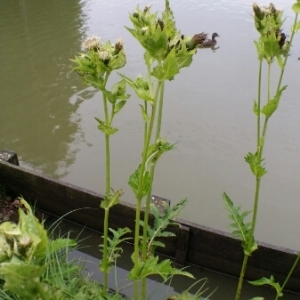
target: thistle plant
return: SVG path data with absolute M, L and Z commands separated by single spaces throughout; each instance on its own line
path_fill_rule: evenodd
M 240 273 L 235 300 L 240 299 L 243 281 L 249 257 L 258 247 L 254 237 L 258 210 L 261 180 L 267 171 L 264 164 L 263 152 L 265 144 L 268 124 L 269 120 L 277 109 L 279 105 L 283 91 L 288 87 L 282 84 L 283 77 L 291 46 L 295 34 L 300 28 L 300 23 L 297 21 L 300 10 L 300 1 L 298 0 L 292 7 L 295 13 L 294 23 L 291 29 L 291 36 L 289 41 L 286 40 L 286 34 L 282 31 L 283 22 L 282 17 L 284 12 L 277 9 L 272 3 L 267 7 L 261 7 L 254 3 L 253 6 L 255 26 L 259 34 L 258 40 L 254 41 L 257 51 L 259 64 L 258 83 L 258 98 L 254 102 L 253 111 L 257 119 L 256 148 L 254 153 L 249 152 L 245 157 L 245 161 L 249 164 L 250 169 L 255 178 L 255 188 L 253 206 L 253 211 L 240 212 L 240 206 L 235 206 L 233 202 L 225 192 L 223 197 L 225 205 L 229 212 L 229 218 L 234 221 L 230 226 L 234 228 L 233 235 L 241 239 L 244 253 L 244 257 Z M 276 89 L 272 94 L 271 87 L 271 80 L 272 66 L 277 63 L 280 72 Z M 267 64 L 267 89 L 265 94 L 262 93 L 262 73 L 264 64 Z M 280 290 L 272 278 L 268 280 L 257 281 L 257 286 L 260 283 L 272 285 L 278 291 Z M 251 215 L 251 221 L 246 221 L 247 216 Z
M 110 208 L 118 203 L 119 199 L 123 192 L 120 190 L 114 191 L 111 186 L 110 153 L 110 137 L 119 130 L 111 125 L 116 114 L 122 110 L 129 96 L 126 92 L 126 85 L 123 79 L 113 85 L 110 91 L 107 88 L 107 83 L 112 72 L 121 68 L 126 64 L 126 58 L 123 47 L 123 41 L 118 39 L 114 45 L 109 41 L 102 43 L 98 37 L 90 37 L 83 42 L 82 47 L 85 52 L 75 57 L 74 62 L 77 65 L 73 68 L 82 78 L 86 84 L 94 87 L 102 93 L 104 120 L 95 118 L 98 123 L 98 129 L 104 133 L 105 139 L 105 158 L 106 163 L 105 192 L 104 199 L 99 206 L 104 209 L 103 242 L 101 249 L 103 253 L 103 257 L 100 264 L 100 269 L 104 272 L 103 289 L 103 297 L 106 297 L 108 289 L 107 280 L 108 282 L 108 274 L 120 249 L 117 246 L 119 242 L 124 241 L 123 235 L 129 232 L 128 228 L 114 233 L 114 239 L 108 238 L 108 225 Z M 120 239 L 117 242 L 116 238 Z
M 126 28 L 145 50 L 144 59 L 147 69 L 147 76 L 140 75 L 134 80 L 122 75 L 121 76 L 142 101 L 140 105 L 142 117 L 144 122 L 144 141 L 141 162 L 135 172 L 130 176 L 129 183 L 136 197 L 136 217 L 134 243 L 134 252 L 132 257 L 134 265 L 129 275 L 134 282 L 134 299 L 145 299 L 146 295 L 146 279 L 148 275 L 155 274 L 161 275 L 164 279 L 175 274 L 191 275 L 171 267 L 171 263 L 168 259 L 159 263 L 154 251 L 155 247 L 164 246 L 154 241 L 157 236 L 168 236 L 168 232 L 160 232 L 184 206 L 188 202 L 184 199 L 170 211 L 168 209 L 165 216 L 158 216 L 157 211 L 153 229 L 149 224 L 150 203 L 152 191 L 152 185 L 156 166 L 159 159 L 164 153 L 174 149 L 173 145 L 161 138 L 161 127 L 163 115 L 164 90 L 165 82 L 173 80 L 181 69 L 190 65 L 197 48 L 206 38 L 206 34 L 202 33 L 189 37 L 184 36 L 176 27 L 175 20 L 168 0 L 165 0 L 165 9 L 160 17 L 155 13 L 151 13 L 151 7 L 147 6 L 143 9 L 138 8 L 129 16 L 134 28 Z M 141 222 L 141 214 L 142 202 L 145 197 L 145 208 L 144 217 Z M 140 280 L 142 280 L 141 297 L 140 296 Z M 142 237 L 140 237 L 140 227 L 142 227 Z

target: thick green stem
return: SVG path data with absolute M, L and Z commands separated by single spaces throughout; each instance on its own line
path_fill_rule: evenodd
M 155 94 L 154 100 L 154 104 L 152 108 L 149 126 L 148 125 L 146 138 L 143 150 L 142 161 L 140 166 L 139 181 L 137 200 L 136 212 L 135 227 L 134 250 L 134 262 L 133 273 L 138 276 L 139 260 L 139 236 L 141 205 L 143 194 L 144 175 L 146 167 L 147 154 L 152 134 L 153 125 L 154 125 L 156 107 L 158 95 L 161 87 L 161 82 L 158 82 L 157 87 Z M 137 280 L 134 283 L 134 299 L 139 299 L 138 291 L 139 289 L 139 284 Z
M 156 135 L 155 140 L 157 140 L 160 136 L 161 129 L 162 115 L 163 109 L 164 91 L 164 86 L 165 82 L 163 81 L 161 86 L 159 102 L 158 113 L 157 122 Z
M 248 255 L 244 255 L 243 263 L 241 268 L 239 280 L 236 293 L 235 300 L 239 300 L 241 295 L 242 287 L 243 283 L 243 279 L 245 274 L 246 269 L 249 256 Z
M 260 141 L 261 132 L 260 128 L 261 112 L 261 91 L 262 73 L 262 61 L 260 61 L 259 66 L 259 70 L 258 87 L 258 93 L 257 110 L 257 145 L 259 145 Z
M 108 270 L 107 247 L 108 229 L 109 213 L 109 209 L 105 209 L 104 221 L 104 225 L 103 246 L 104 244 L 103 253 L 103 268 L 104 272 L 103 277 L 103 288 L 102 293 L 103 297 L 106 297 L 108 289 Z
M 104 229 L 103 252 L 103 269 L 105 270 L 103 276 L 103 288 L 102 293 L 103 297 L 106 297 L 108 289 L 108 278 L 107 267 L 108 269 L 107 252 L 108 245 L 107 243 L 108 231 L 109 209 L 105 209 L 104 225 Z M 105 189 L 105 197 L 109 197 L 110 191 L 110 136 L 107 134 L 105 134 L 105 150 L 106 166 Z M 103 99 L 103 103 L 105 119 L 105 124 L 108 125 L 111 121 L 109 117 L 107 99 L 105 93 L 102 93 Z M 104 82 L 104 87 L 105 87 L 109 77 L 110 73 L 108 72 L 107 71 Z
M 144 261 L 147 257 L 147 230 L 149 221 L 150 207 L 151 198 L 152 192 L 152 186 L 155 170 L 155 168 L 156 164 L 152 164 L 151 167 L 149 174 L 151 182 L 150 187 L 151 185 L 151 187 L 147 195 L 146 202 L 144 221 L 143 234 L 143 243 L 142 252 Z M 158 109 L 157 124 L 156 128 L 155 141 L 160 137 L 161 126 L 162 116 L 163 107 L 164 91 L 164 80 L 161 84 L 160 94 L 159 101 Z M 146 299 L 146 282 L 147 278 L 144 278 L 142 282 L 142 300 Z M 155 99 L 156 103 L 158 99 Z
M 147 195 L 146 202 L 145 213 L 144 218 L 143 237 L 142 251 L 142 255 L 144 262 L 147 258 L 147 242 L 148 238 L 147 229 L 149 221 L 150 206 L 152 191 L 152 186 L 155 168 L 155 164 L 152 164 L 150 169 L 149 176 L 150 174 L 151 185 L 150 189 Z M 142 281 L 142 295 L 141 300 L 147 299 L 146 298 L 147 282 L 147 278 L 143 278 Z

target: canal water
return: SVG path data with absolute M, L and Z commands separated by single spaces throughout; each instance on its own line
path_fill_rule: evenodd
M 20 0 L 10 1 L 0 0 L 0 148 L 13 150 L 18 153 L 21 165 L 60 179 L 95 191 L 104 192 L 104 140 L 93 117 L 102 117 L 102 104 L 100 94 L 82 84 L 80 77 L 73 72 L 71 58 L 79 52 L 81 43 L 88 35 L 99 35 L 103 40 L 123 38 L 128 64 L 121 72 L 133 78 L 146 72 L 142 59 L 143 51 L 123 26 L 131 26 L 127 14 L 134 11 L 137 1 L 102 0 L 62 1 Z M 162 137 L 176 144 L 176 149 L 162 157 L 157 168 L 153 194 L 170 199 L 173 204 L 186 197 L 190 200 L 181 218 L 218 229 L 227 230 L 229 222 L 222 200 L 222 194 L 225 190 L 235 203 L 249 211 L 254 195 L 254 179 L 244 159 L 246 153 L 255 151 L 255 118 L 252 112 L 253 101 L 257 94 L 258 61 L 253 41 L 258 36 L 253 24 L 251 1 L 221 0 L 186 1 L 170 0 L 181 33 L 191 36 L 202 31 L 219 34 L 217 50 L 205 49 L 198 51 L 191 66 L 166 85 Z M 265 150 L 265 161 L 268 172 L 262 182 L 256 238 L 272 244 L 300 250 L 299 228 L 300 128 L 299 76 L 300 70 L 300 36 L 296 36 L 283 82 L 289 86 L 284 92 L 279 109 L 270 120 Z M 134 203 L 134 197 L 127 184 L 128 178 L 138 165 L 140 157 L 143 125 L 137 98 L 131 90 L 131 97 L 124 109 L 116 118 L 116 126 L 120 131 L 112 137 L 112 185 L 114 189 L 122 188 L 125 192 L 122 200 Z M 284 9 L 286 17 L 284 32 L 289 32 L 293 19 L 290 0 L 279 0 L 274 3 Z M 164 0 L 151 1 L 153 11 L 164 9 Z M 140 7 L 147 5 L 149 1 L 140 0 Z

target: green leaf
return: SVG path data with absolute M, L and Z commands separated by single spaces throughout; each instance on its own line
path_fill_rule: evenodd
M 282 87 L 277 91 L 277 92 L 274 98 L 272 99 L 263 107 L 262 112 L 262 113 L 266 115 L 266 117 L 270 117 L 276 110 L 279 104 L 282 94 L 282 93 L 287 87 L 287 85 L 286 85 Z
M 124 237 L 124 236 L 132 231 L 128 228 L 126 227 L 124 228 L 119 228 L 116 230 L 109 228 L 109 230 L 112 234 L 112 238 L 108 238 L 107 253 L 107 263 L 106 263 L 102 260 L 100 264 L 100 268 L 103 272 L 107 273 L 114 264 L 116 260 L 120 255 L 123 251 L 123 250 L 119 245 L 124 242 L 131 239 L 131 237 Z M 101 252 L 103 253 L 104 249 L 104 245 L 100 245 Z
M 257 102 L 254 100 L 253 108 L 253 112 L 254 112 L 256 116 L 260 116 L 258 115 L 260 114 Z
M 153 70 L 151 74 L 159 80 L 161 81 L 169 79 L 167 80 L 169 80 L 173 79 L 175 75 L 179 73 L 179 68 L 177 64 L 175 50 L 175 48 L 173 48 L 169 53 L 167 57 L 164 62 L 160 65 L 156 66 Z
M 238 229 L 235 232 L 235 236 L 241 238 L 245 246 L 248 243 L 249 239 L 250 225 L 252 224 L 250 223 L 245 224 L 244 220 L 247 215 L 249 215 L 250 211 L 245 211 L 245 212 L 241 214 L 239 213 L 240 207 L 235 207 L 233 203 L 226 193 L 223 193 L 223 198 L 225 205 L 226 209 L 230 212 L 229 218 L 233 220 L 235 222 L 229 226 L 233 227 Z
M 299 31 L 300 27 L 300 21 L 299 21 L 295 24 L 296 25 L 292 27 L 291 29 L 292 33 L 294 30 L 295 32 Z M 300 2 L 299 5 L 300 7 Z
M 259 61 L 262 61 L 264 56 L 264 52 L 262 46 L 260 42 L 254 41 L 254 43 L 256 47 Z
M 295 13 L 300 13 L 300 3 L 298 2 L 294 4 L 293 4 L 292 8 Z
M 103 121 L 95 117 L 96 121 L 99 123 L 98 128 L 99 130 L 103 132 L 107 135 L 111 135 L 117 132 L 119 130 L 116 128 L 112 127 L 108 125 Z
M 277 62 L 280 68 L 283 69 L 284 65 L 284 63 L 282 59 L 281 55 L 276 55 Z
M 77 242 L 75 240 L 66 238 L 58 238 L 54 240 L 52 240 L 50 241 L 48 250 L 49 252 L 49 254 L 54 253 L 60 250 L 67 248 L 74 248 L 77 244 Z
M 120 101 L 115 105 L 114 111 L 114 114 L 118 113 L 124 106 L 126 103 L 126 101 L 124 100 Z
M 111 208 L 113 206 L 119 203 L 120 199 L 120 198 L 123 194 L 123 191 L 121 190 L 117 190 L 115 193 L 112 189 L 113 193 L 112 194 L 106 195 L 100 205 L 101 208 L 106 209 L 106 210 Z
M 18 226 L 21 230 L 23 234 L 28 234 L 30 237 L 33 243 L 34 244 L 30 247 L 34 247 L 32 254 L 39 258 L 43 258 L 46 254 L 48 243 L 48 236 L 47 232 L 42 224 L 38 220 L 33 213 L 30 206 L 23 198 L 19 198 L 21 203 L 23 204 L 27 211 L 26 215 L 23 210 L 19 208 L 19 221 Z M 32 257 L 27 257 L 30 259 Z
M 186 206 L 188 202 L 188 198 L 185 198 L 171 208 L 167 204 L 164 208 L 163 215 L 159 208 L 154 205 L 151 205 L 150 208 L 151 213 L 154 215 L 154 222 L 153 226 L 149 225 L 147 229 L 148 231 L 148 239 L 147 244 L 148 252 L 154 253 L 156 246 L 158 246 L 156 239 L 160 237 L 171 237 L 175 235 L 171 232 L 165 230 L 170 224 L 178 224 L 172 220 L 179 215 L 180 211 Z M 165 245 L 161 243 L 160 247 Z
M 167 57 L 163 63 L 165 74 L 164 79 L 168 79 L 169 80 L 173 79 L 174 76 L 179 73 L 179 68 L 177 64 L 176 57 L 175 48 L 173 48 L 169 53 Z
M 140 104 L 139 107 L 140 105 L 142 116 L 145 122 L 148 122 L 149 120 L 149 118 L 145 110 L 145 107 L 144 106 Z
M 271 100 L 261 109 L 263 110 L 261 110 L 263 114 L 267 117 L 270 117 L 276 110 L 278 106 L 278 99 L 275 98 Z
M 128 183 L 131 188 L 136 196 L 137 197 L 141 196 L 142 197 L 143 197 L 148 194 L 149 191 L 151 186 L 151 179 L 148 171 L 145 171 L 143 175 L 142 190 L 141 188 L 140 195 L 139 194 L 139 183 L 140 169 L 140 165 L 137 170 L 130 176 Z
M 245 157 L 245 161 L 248 163 L 253 174 L 258 178 L 260 178 L 265 175 L 267 171 L 266 170 L 262 165 L 262 161 L 264 160 L 259 160 L 258 155 L 257 153 L 253 154 L 249 152 Z
M 135 276 L 133 270 L 129 273 L 129 279 L 135 280 L 145 278 L 151 275 L 159 275 L 165 280 L 171 276 L 177 275 L 181 275 L 186 276 L 193 279 L 193 275 L 187 272 L 172 267 L 172 262 L 168 259 L 166 259 L 160 262 L 158 262 L 158 256 L 154 257 L 154 256 L 148 258 L 145 262 L 141 261 L 138 266 L 139 267 L 139 271 L 137 275 L 138 276 Z
M 253 281 L 249 281 L 250 284 L 257 286 L 268 285 L 274 288 L 275 288 L 276 291 L 278 296 L 280 297 L 283 296 L 282 291 L 282 289 L 279 283 L 277 282 L 275 282 L 275 280 L 273 276 L 271 276 L 270 279 L 264 277 L 260 279 Z
M 162 155 L 162 154 L 171 150 L 174 149 L 174 144 L 170 144 L 170 143 L 160 138 L 158 138 L 156 142 L 148 147 L 147 152 L 146 168 L 147 168 L 149 164 L 156 164 L 158 160 Z
M 148 51 L 145 51 L 144 55 L 144 59 L 146 64 L 147 65 L 151 66 L 154 62 L 154 60 L 152 56 L 150 55 Z
M 148 80 L 139 75 L 136 80 L 137 81 L 133 81 L 127 77 L 121 74 L 119 74 L 133 90 L 134 90 L 138 97 L 148 102 L 152 105 L 154 104 L 154 100 L 150 93 L 149 84 Z
M 250 300 L 263 300 L 266 298 L 260 297 L 256 297 L 249 299 Z
M 14 263 L 10 262 L 1 264 L 0 273 L 2 279 L 4 279 L 5 283 L 3 288 L 20 297 L 20 299 L 28 300 L 33 299 L 37 299 L 38 294 L 39 296 L 37 285 L 42 284 L 39 282 L 39 278 L 44 272 L 47 266 L 38 266 L 26 264 L 21 262 L 19 263 Z

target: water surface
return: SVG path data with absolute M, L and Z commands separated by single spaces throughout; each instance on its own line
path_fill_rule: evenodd
M 142 59 L 143 51 L 123 26 L 130 26 L 127 13 L 134 10 L 137 3 L 133 1 L 100 0 L 68 1 L 54 0 L 50 2 L 33 0 L 0 1 L 0 60 L 1 64 L 0 81 L 0 148 L 12 149 L 17 152 L 23 165 L 80 186 L 100 192 L 104 191 L 104 140 L 93 117 L 102 117 L 101 95 L 82 84 L 80 78 L 72 72 L 70 59 L 80 50 L 80 43 L 92 33 L 113 41 L 120 37 L 124 38 L 128 64 L 122 72 L 132 78 L 146 71 Z M 182 218 L 215 228 L 226 230 L 229 224 L 222 200 L 222 194 L 225 190 L 235 203 L 242 205 L 243 209 L 250 209 L 254 194 L 254 179 L 243 158 L 247 152 L 255 150 L 255 118 L 252 112 L 253 99 L 257 97 L 256 91 L 258 67 L 253 41 L 257 36 L 252 19 L 251 1 L 218 0 L 219 1 L 171 1 L 178 25 L 183 34 L 192 35 L 202 31 L 219 34 L 218 44 L 220 48 L 214 52 L 209 49 L 199 50 L 191 67 L 183 70 L 176 80 L 166 83 L 165 117 L 162 127 L 162 137 L 173 143 L 177 143 L 177 148 L 163 157 L 158 166 L 153 193 L 169 199 L 174 203 L 188 196 L 189 204 L 182 214 Z M 284 83 L 289 85 L 283 96 L 279 109 L 270 121 L 265 151 L 267 174 L 263 179 L 260 209 L 258 219 L 257 238 L 267 242 L 296 249 L 300 248 L 298 224 L 299 212 L 300 142 L 298 138 L 300 130 L 300 105 L 298 99 L 300 62 L 296 59 L 300 56 L 299 37 L 296 38 L 287 67 Z M 127 185 L 128 177 L 139 164 L 143 126 L 138 105 L 139 101 L 131 90 L 132 96 L 122 113 L 116 117 L 116 126 L 120 130 L 112 139 L 112 184 L 115 189 L 122 188 L 125 192 L 123 200 L 134 202 L 134 197 Z M 288 32 L 292 22 L 291 1 L 280 0 L 275 3 L 284 8 L 287 16 L 284 28 Z M 153 10 L 163 9 L 164 1 L 152 1 Z M 139 1 L 141 8 L 149 1 Z

